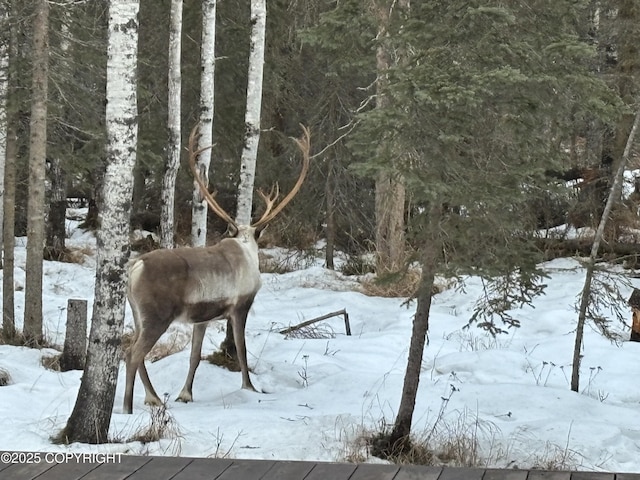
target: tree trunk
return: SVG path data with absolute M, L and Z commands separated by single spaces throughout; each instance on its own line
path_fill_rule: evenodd
M 260 137 L 260 128 L 264 61 L 266 29 L 266 0 L 251 0 L 251 34 L 247 94 L 247 100 L 245 118 L 245 131 L 244 146 L 241 159 L 240 178 L 238 189 L 238 202 L 236 220 L 239 225 L 251 225 L 251 219 L 253 194 L 257 156 Z
M 133 171 L 136 159 L 137 133 L 137 101 L 136 97 L 139 0 L 111 0 L 109 7 L 109 33 L 108 44 L 106 110 L 107 140 L 107 162 L 104 180 L 103 202 L 100 213 L 100 227 L 97 233 L 97 248 L 95 297 L 85 369 L 75 406 L 65 428 L 60 435 L 60 440 L 67 442 L 100 443 L 108 441 L 108 432 L 113 406 L 120 359 L 120 343 L 123 330 L 125 308 L 126 266 L 129 256 L 129 227 L 133 186 Z
M 386 172 L 380 172 L 376 180 L 375 195 L 375 217 L 376 221 L 375 236 L 377 257 L 376 262 L 376 271 L 381 274 L 400 270 L 405 260 L 404 217 L 405 191 L 403 180 Z M 393 62 L 391 53 L 383 40 L 389 36 L 390 14 L 391 6 L 387 0 L 373 0 L 378 24 L 378 35 L 379 45 L 376 52 L 376 67 L 377 71 L 376 90 L 376 108 L 383 109 L 387 107 L 389 101 L 386 93 L 389 83 L 387 73 Z M 408 3 L 404 0 L 400 4 Z M 381 149 L 380 154 L 384 154 Z M 388 148 L 384 146 L 380 148 Z
M 15 123 L 12 122 L 7 131 L 6 156 L 4 186 L 5 194 L 3 200 L 5 214 L 3 220 L 3 252 L 4 256 L 3 267 L 3 337 L 6 342 L 13 342 L 16 336 L 14 299 L 15 295 L 14 284 L 14 272 L 15 222 L 16 167 L 17 145 L 17 135 L 15 129 Z
M 197 161 L 197 168 L 204 183 L 208 185 L 208 175 L 211 158 L 211 150 L 207 148 L 213 144 L 214 98 L 215 50 L 216 12 L 216 0 L 202 0 L 202 22 L 201 69 L 200 100 L 200 117 L 199 121 L 200 135 L 198 143 L 198 150 L 202 149 Z M 208 209 L 198 185 L 194 179 L 191 233 L 191 242 L 193 246 L 205 246 L 207 235 L 207 219 Z
M 146 211 L 145 197 L 146 183 L 150 173 L 149 168 L 139 163 L 134 167 L 133 180 L 133 193 L 131 211 L 137 214 Z
M 160 247 L 165 248 L 174 248 L 174 238 L 175 188 L 180 161 L 181 139 L 181 39 L 183 0 L 171 0 L 171 7 L 169 41 L 168 90 L 168 142 L 166 166 L 163 178 L 160 223 Z
M 57 157 L 50 160 L 49 176 L 51 188 L 47 226 L 45 257 L 48 260 L 63 261 L 66 255 L 66 176 L 63 168 L 61 159 Z
M 60 358 L 60 371 L 79 370 L 83 370 L 86 358 L 87 332 L 87 300 L 69 299 L 67 305 L 67 316 L 63 352 Z
M 628 105 L 633 106 L 638 96 L 638 80 L 640 73 L 640 56 L 638 52 L 638 44 L 640 40 L 640 10 L 635 0 L 621 0 L 614 2 L 618 8 L 615 23 L 617 31 L 615 51 L 616 70 L 612 72 L 617 84 L 619 97 Z M 626 143 L 634 120 L 633 113 L 624 113 L 620 118 L 614 129 L 604 136 L 603 147 L 602 166 L 607 168 L 609 173 L 609 189 L 613 183 L 615 175 L 624 152 Z M 620 200 L 619 196 L 616 201 Z
M 631 152 L 633 141 L 640 123 L 640 110 L 638 110 L 626 143 L 625 149 L 619 162 L 615 177 L 601 218 L 595 235 L 591 253 L 586 262 L 586 276 L 584 286 L 582 290 L 573 356 L 571 386 L 571 390 L 575 392 L 579 392 L 579 381 L 581 353 L 582 347 L 584 327 L 586 320 L 588 306 L 591 299 L 591 286 L 595 268 L 595 264 L 598 253 L 599 247 L 603 237 L 606 224 L 614 204 L 621 194 L 624 170 Z
M 59 261 L 64 261 L 67 256 L 66 241 L 66 210 L 67 204 L 66 199 L 67 195 L 66 186 L 67 181 L 66 170 L 62 159 L 57 155 L 51 159 L 48 173 L 50 189 L 47 220 L 46 224 L 45 259 Z M 66 74 L 71 74 L 72 69 L 68 63 L 70 44 L 70 34 L 69 25 L 71 21 L 73 5 L 68 0 L 66 5 L 61 6 L 62 21 L 60 26 L 59 45 L 60 55 L 57 61 L 58 68 Z M 54 90 L 53 95 L 53 102 L 60 104 L 62 118 L 69 118 L 69 107 L 65 104 L 64 97 Z M 60 125 L 62 131 L 66 129 L 65 125 Z
M 388 443 L 389 453 L 395 452 L 399 449 L 409 447 L 412 420 L 420 377 L 424 350 L 426 344 L 433 287 L 439 253 L 438 228 L 441 213 L 439 207 L 433 207 L 428 214 L 430 218 L 427 219 L 427 240 L 423 245 L 421 251 L 421 279 L 417 295 L 417 306 L 414 318 L 407 365 L 399 409 Z
M 326 229 L 326 237 L 325 260 L 326 268 L 334 270 L 334 253 L 336 236 L 335 213 L 335 187 L 333 167 L 334 162 L 332 154 L 330 152 L 327 161 L 327 174 L 325 186 L 325 191 L 326 213 L 325 217 Z
M 7 128 L 5 170 L 3 185 L 4 190 L 3 207 L 3 230 L 2 234 L 3 252 L 3 278 L 2 282 L 3 290 L 3 320 L 2 324 L 3 332 L 3 337 L 6 342 L 13 342 L 16 336 L 15 321 L 14 257 L 15 237 L 15 211 L 16 177 L 17 139 L 16 125 L 17 125 L 15 109 L 10 109 L 11 113 L 7 115 Z M 17 27 L 14 23 L 9 30 L 9 68 L 17 59 Z M 12 107 L 15 100 L 16 84 L 15 69 L 8 69 L 8 91 L 7 106 Z M 13 2 L 10 7 L 16 8 Z
M 9 88 L 9 39 L 5 38 L 0 43 L 0 228 L 3 228 L 4 206 L 4 195 L 5 191 L 4 184 L 6 159 L 7 155 L 6 149 L 8 124 L 7 121 L 7 100 Z M 6 1 L 5 3 L 0 4 L 0 25 L 9 25 L 9 6 Z M 0 232 L 0 245 L 2 241 L 2 235 Z M 0 258 L 0 269 L 2 266 L 2 261 Z
M 375 192 L 376 238 L 376 246 L 377 256 L 376 269 L 379 274 L 397 271 L 402 268 L 405 258 L 404 221 L 405 188 L 402 180 L 396 178 L 385 172 L 381 172 L 376 180 Z
M 30 126 L 28 203 L 27 220 L 27 244 L 25 294 L 24 335 L 28 345 L 40 345 L 43 341 L 42 297 L 42 278 L 43 270 L 45 183 L 47 128 L 48 64 L 49 49 L 48 26 L 49 4 L 47 0 L 37 0 L 35 14 L 33 21 L 33 59 L 31 115 Z
M 637 308 L 633 308 L 632 313 L 632 323 L 630 337 L 630 341 L 635 342 L 640 342 L 640 309 Z

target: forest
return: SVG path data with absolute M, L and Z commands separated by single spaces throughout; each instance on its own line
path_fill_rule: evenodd
M 640 4 L 634 0 L 524 0 L 520 1 L 302 0 L 0 0 L 0 173 L 2 189 L 3 343 L 43 346 L 43 261 L 74 262 L 74 251 L 66 245 L 68 208 L 85 207 L 89 210 L 80 227 L 97 235 L 96 292 L 85 374 L 75 410 L 58 440 L 100 443 L 106 440 L 116 387 L 126 299 L 127 263 L 134 256 L 164 248 L 213 246 L 258 225 L 259 245 L 312 253 L 321 250 L 325 267 L 349 275 L 375 275 L 377 287 L 416 302 L 401 402 L 391 431 L 376 444 L 378 454 L 388 457 L 411 446 L 410 431 L 429 324 L 430 307 L 440 278 L 480 277 L 488 286 L 468 322 L 496 336 L 520 324 L 509 312 L 545 293 L 546 277 L 541 262 L 576 255 L 584 259 L 587 277 L 580 301 L 571 389 L 577 391 L 584 320 L 601 320 L 595 312 L 601 289 L 591 287 L 602 261 L 635 269 L 638 251 L 640 181 L 633 173 L 640 165 L 633 146 L 639 120 Z M 14 265 L 15 237 L 27 237 L 23 330 L 16 328 Z M 247 375 L 243 335 L 234 335 L 228 327 L 226 342 L 235 343 L 243 375 Z M 87 379 L 103 386 L 103 403 L 97 408 Z M 578 238 L 567 233 L 577 230 L 591 232 Z

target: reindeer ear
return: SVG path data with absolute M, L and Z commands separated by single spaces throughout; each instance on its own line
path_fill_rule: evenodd
M 238 233 L 239 230 L 238 229 L 235 225 L 229 224 L 228 225 L 227 232 L 229 237 L 232 238 L 236 237 Z
M 268 225 L 266 224 L 262 226 L 260 226 L 255 228 L 254 236 L 256 240 L 256 241 L 260 239 L 264 231 L 267 229 Z

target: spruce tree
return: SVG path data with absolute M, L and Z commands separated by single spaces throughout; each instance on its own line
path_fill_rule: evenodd
M 535 196 L 551 188 L 543 172 L 558 166 L 566 156 L 564 146 L 577 117 L 612 118 L 616 112 L 616 96 L 587 69 L 594 50 L 580 39 L 575 26 L 584 20 L 584 2 L 558 2 L 536 1 L 525 4 L 494 1 L 455 1 L 413 3 L 391 42 L 406 54 L 405 62 L 389 70 L 388 106 L 364 113 L 352 147 L 369 160 L 362 163 L 362 170 L 374 176 L 380 172 L 405 177 L 407 190 L 415 206 L 407 230 L 422 269 L 422 282 L 417 295 L 418 301 L 402 398 L 393 432 L 381 448 L 384 454 L 407 445 L 427 330 L 433 277 L 437 273 L 478 274 L 488 279 L 490 295 L 481 302 L 472 320 L 496 334 L 504 329 L 494 318 L 502 318 L 508 327 L 519 324 L 506 313 L 515 304 L 528 302 L 543 289 L 543 273 L 537 265 L 542 258 L 534 243 L 535 215 L 528 206 Z

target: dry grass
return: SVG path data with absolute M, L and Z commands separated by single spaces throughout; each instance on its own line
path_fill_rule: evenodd
M 86 257 L 93 255 L 94 251 L 90 246 L 84 246 L 80 247 L 67 247 L 61 252 L 45 251 L 45 260 L 50 260 L 67 263 L 84 264 Z
M 190 334 L 180 329 L 176 329 L 164 334 L 160 339 L 152 348 L 145 358 L 149 361 L 154 362 L 184 350 L 190 341 Z M 134 339 L 134 331 L 128 330 L 121 336 L 121 350 L 123 357 L 125 352 L 132 346 Z
M 571 449 L 566 446 L 562 446 L 546 442 L 542 450 L 538 452 L 534 452 L 528 462 L 530 466 L 527 468 L 555 471 L 559 471 L 576 470 L 581 463 L 582 456 L 578 452 Z
M 367 279 L 361 282 L 362 288 L 362 292 L 366 295 L 380 297 L 389 297 L 394 298 L 398 297 L 405 298 L 410 298 L 414 296 L 418 288 L 421 276 L 419 270 L 409 270 L 403 274 L 391 277 Z
M 149 423 L 138 429 L 131 437 L 128 441 L 138 441 L 145 444 L 158 441 L 162 439 L 182 439 L 182 434 L 177 422 L 167 407 L 167 399 L 166 395 L 161 405 L 157 406 L 152 406 L 150 409 Z
M 10 375 L 9 371 L 2 367 L 0 367 L 0 387 L 5 386 L 6 386 L 12 383 L 11 375 Z
M 230 371 L 237 372 L 241 371 L 237 358 L 234 357 L 220 350 L 218 350 L 205 357 L 205 360 L 214 365 L 219 366 L 226 369 Z
M 261 251 L 259 253 L 259 268 L 261 273 L 271 273 L 280 274 L 287 273 L 309 267 L 315 259 L 317 251 L 311 248 L 307 250 L 292 250 L 277 258 L 273 255 L 268 254 Z
M 476 414 L 466 409 L 448 416 L 439 414 L 432 427 L 396 445 L 389 445 L 391 427 L 386 421 L 381 421 L 376 429 L 370 429 L 360 426 L 351 435 L 345 434 L 342 439 L 344 444 L 339 460 L 360 463 L 366 461 L 372 456 L 382 458 L 396 464 L 410 464 L 434 466 L 481 468 L 510 468 L 556 470 L 577 470 L 582 464 L 583 456 L 569 447 L 569 435 L 565 445 L 558 445 L 547 441 L 543 445 L 530 438 L 523 439 L 513 438 L 502 442 L 500 429 L 493 423 L 479 419 Z M 518 463 L 514 460 L 516 445 L 521 453 L 517 456 L 524 457 Z
M 365 295 L 393 298 L 413 298 L 415 295 L 419 286 L 421 278 L 421 272 L 417 269 L 411 269 L 403 273 L 382 278 L 368 278 L 361 281 L 362 291 Z M 455 279 L 448 279 L 437 277 L 432 288 L 432 294 L 435 295 L 444 291 L 452 287 L 455 283 Z
M 62 355 L 63 354 L 60 353 L 56 354 L 46 354 L 41 357 L 41 365 L 45 368 L 52 371 L 58 372 L 62 371 L 61 370 L 60 360 Z
M 190 341 L 190 335 L 180 330 L 175 330 L 166 335 L 157 342 L 146 357 L 149 361 L 154 362 L 184 350 Z
M 60 349 L 54 345 L 47 339 L 46 334 L 40 341 L 40 343 L 33 344 L 33 342 L 30 342 L 21 331 L 15 331 L 13 335 L 9 338 L 6 338 L 0 328 L 0 345 L 27 346 L 31 348 L 39 348 L 37 349 L 49 348 Z
M 329 325 L 318 323 L 308 325 L 289 331 L 285 336 L 286 339 L 332 339 L 336 337 L 335 332 Z

